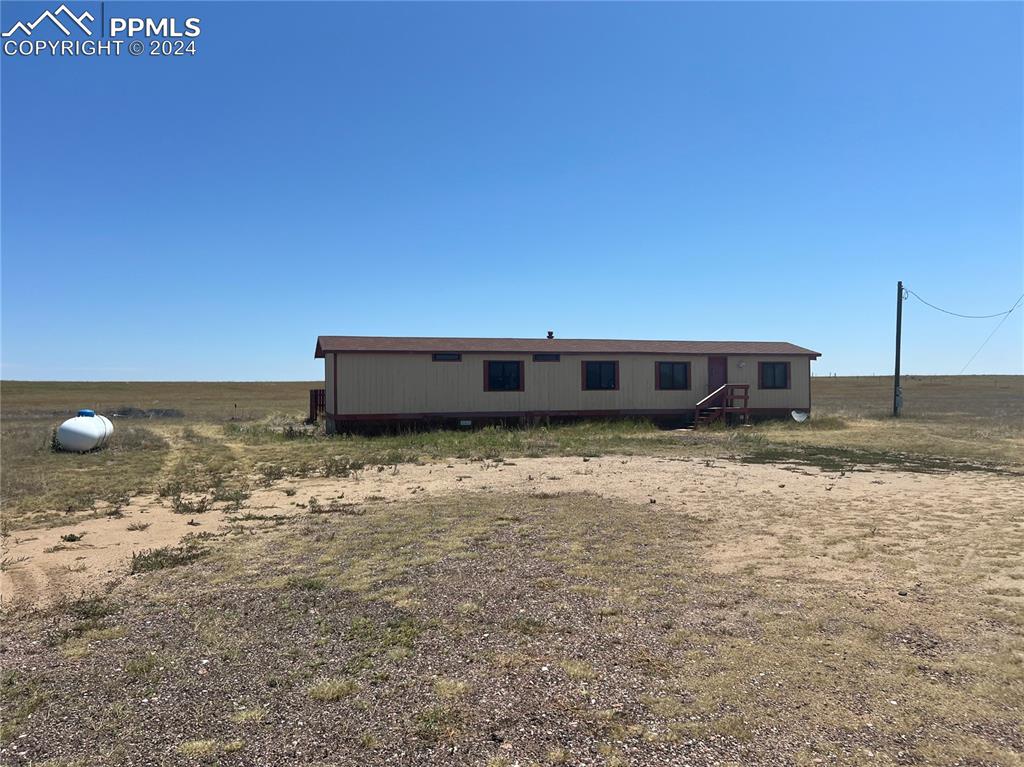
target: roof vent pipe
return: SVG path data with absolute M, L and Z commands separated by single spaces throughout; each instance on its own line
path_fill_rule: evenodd
M 549 340 L 553 340 L 554 338 L 554 331 L 552 330 L 548 330 L 547 333 L 547 339 Z

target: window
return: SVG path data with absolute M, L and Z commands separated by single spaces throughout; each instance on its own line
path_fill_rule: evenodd
M 618 361 L 582 361 L 582 389 L 587 390 L 615 390 L 619 389 L 618 368 Z
M 461 353 L 434 353 L 432 356 L 432 360 L 436 362 L 456 362 L 461 361 Z
M 484 391 L 524 391 L 523 361 L 491 361 L 484 361 Z
M 560 361 L 560 354 L 556 353 L 538 353 L 533 355 L 533 362 L 556 362 Z
M 656 390 L 688 390 L 690 386 L 690 362 L 656 362 Z
M 790 362 L 759 362 L 759 388 L 764 389 L 786 389 L 790 388 Z

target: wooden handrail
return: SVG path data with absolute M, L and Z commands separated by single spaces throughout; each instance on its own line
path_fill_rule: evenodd
M 724 392 L 724 390 L 731 384 L 723 384 L 723 385 L 708 395 L 703 399 L 696 403 L 695 407 L 698 409 L 705 406 L 716 397 Z
M 721 386 L 694 405 L 694 424 L 709 423 L 726 417 L 726 413 L 736 413 L 741 414 L 745 423 L 749 417 L 749 392 L 750 384 L 738 384 L 726 383 Z
M 750 384 L 736 384 L 728 383 L 721 386 L 696 403 L 695 408 L 698 409 L 708 406 L 720 397 L 724 400 L 731 400 L 735 395 L 736 389 L 741 392 L 740 396 L 746 399 Z

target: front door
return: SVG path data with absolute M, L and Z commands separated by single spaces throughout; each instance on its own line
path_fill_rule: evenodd
M 712 392 L 727 383 L 727 357 L 708 357 L 708 393 Z

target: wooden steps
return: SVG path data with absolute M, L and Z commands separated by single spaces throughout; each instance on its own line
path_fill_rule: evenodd
M 694 414 L 694 429 L 709 425 L 715 421 L 727 419 L 731 416 L 740 417 L 744 423 L 749 422 L 749 384 L 731 384 L 727 383 L 712 392 L 696 404 Z

